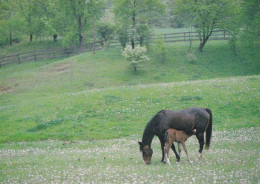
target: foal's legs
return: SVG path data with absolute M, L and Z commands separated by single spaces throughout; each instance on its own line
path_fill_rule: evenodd
M 185 141 L 182 141 L 181 143 L 185 151 L 187 158 L 188 162 L 190 162 L 189 156 L 188 155 L 188 151 L 186 147 Z
M 169 159 L 169 152 L 172 142 L 168 141 L 170 142 L 166 142 L 165 144 L 164 151 L 165 155 L 164 158 L 164 162 L 169 164 L 170 165 L 171 165 Z
M 178 148 L 179 156 L 181 155 L 181 149 L 180 142 L 176 143 L 178 144 Z

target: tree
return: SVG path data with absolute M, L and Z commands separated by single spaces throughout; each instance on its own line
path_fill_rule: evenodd
M 99 39 L 102 46 L 106 46 L 106 45 L 108 41 L 109 40 L 113 38 L 113 34 L 115 30 L 114 26 L 108 23 L 99 23 L 97 26 L 97 35 Z
M 33 40 L 33 35 L 41 36 L 44 33 L 45 29 L 45 22 L 44 11 L 46 7 L 46 3 L 45 1 L 37 0 L 17 0 L 17 2 L 20 8 L 20 13 L 25 21 L 25 33 L 29 35 L 31 43 Z
M 118 26 L 117 24 L 116 31 L 116 32 L 118 36 L 119 41 L 121 44 L 123 48 L 125 48 L 129 40 L 128 37 L 129 39 L 129 35 L 127 26 L 123 24 L 119 24 Z
M 200 40 L 199 52 L 202 52 L 203 48 L 208 40 L 212 34 L 214 30 L 218 29 L 220 24 L 224 21 L 227 15 L 226 13 L 228 12 L 226 9 L 229 2 L 228 0 L 177 0 L 176 13 L 179 15 L 188 15 L 187 20 L 189 22 L 196 28 L 196 31 Z
M 1 8 L 0 17 L 0 32 L 2 36 L 0 39 L 3 44 L 5 44 L 5 41 L 3 41 L 9 39 L 9 44 L 12 45 L 15 35 L 17 40 L 17 36 L 21 34 L 23 27 L 23 20 L 19 14 L 17 10 L 17 6 L 15 1 L 13 0 L 0 0 L 0 10 Z
M 154 54 L 155 58 L 162 62 L 164 62 L 166 59 L 168 52 L 167 46 L 165 44 L 162 37 L 160 35 L 156 40 L 154 46 L 152 50 L 153 52 L 153 56 Z
M 137 34 L 137 26 L 145 24 L 149 25 L 151 21 L 153 16 L 159 13 L 163 12 L 164 7 L 160 2 L 159 0 L 114 0 L 115 7 L 114 12 L 115 12 L 116 20 L 122 27 L 122 25 L 127 27 L 124 29 L 128 29 L 128 34 L 130 37 L 132 47 L 134 50 L 135 44 L 135 38 L 139 36 L 139 41 L 143 39 L 144 38 L 140 38 L 140 35 L 143 36 L 142 34 Z
M 76 0 L 78 1 L 72 0 L 60 0 L 65 8 L 65 11 L 68 11 L 69 14 L 74 17 L 77 27 L 78 43 L 79 47 L 82 47 L 83 45 L 83 39 L 84 41 L 86 36 L 85 32 L 87 23 L 91 21 L 92 19 L 93 24 L 91 25 L 94 25 L 95 19 L 98 17 L 101 12 L 101 1 L 95 0 Z
M 258 42 L 259 44 L 260 26 L 260 4 L 259 0 L 242 0 L 241 3 L 240 13 L 241 17 L 241 35 L 242 43 L 246 45 L 247 46 L 254 47 Z
M 149 59 L 146 54 L 147 52 L 147 51 L 146 47 L 137 46 L 133 49 L 132 50 L 132 46 L 128 45 L 122 52 L 122 54 L 126 59 L 126 60 L 130 62 L 130 64 L 134 70 L 135 74 L 136 72 L 138 67 L 140 67 L 140 64 L 144 62 L 149 60 Z

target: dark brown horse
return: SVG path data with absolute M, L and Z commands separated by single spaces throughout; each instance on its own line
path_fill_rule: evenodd
M 198 140 L 200 145 L 199 154 L 199 159 L 202 155 L 202 152 L 204 144 L 204 133 L 206 130 L 206 149 L 208 149 L 210 145 L 210 141 L 212 132 L 212 113 L 210 109 L 206 108 L 197 108 L 193 107 L 195 108 L 190 108 L 178 111 L 164 110 L 159 111 L 147 124 L 145 129 L 143 133 L 142 142 L 138 142 L 140 146 L 140 150 L 142 153 L 145 164 L 150 164 L 153 151 L 151 148 L 151 144 L 154 136 L 158 136 L 161 144 L 162 154 L 162 163 L 164 160 L 164 149 L 165 141 L 164 137 L 167 130 L 171 128 L 174 129 L 181 130 L 189 134 L 195 129 L 196 131 L 196 136 Z M 178 162 L 180 158 L 175 148 L 174 144 L 172 144 L 172 149 L 174 152 Z

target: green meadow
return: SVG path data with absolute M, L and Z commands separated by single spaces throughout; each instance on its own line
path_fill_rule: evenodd
M 190 61 L 188 55 L 189 43 L 176 43 L 167 45 L 169 51 L 166 61 L 162 62 L 156 60 L 152 52 L 152 44 L 148 48 L 148 55 L 150 59 L 135 73 L 121 54 L 121 48 L 110 48 L 98 51 L 95 56 L 91 52 L 67 58 L 23 63 L 0 67 L 0 172 L 0 183 L 101 183 L 168 183 L 172 182 L 193 183 L 259 183 L 259 171 L 260 108 L 260 65 L 258 48 L 247 50 L 239 50 L 238 55 L 234 55 L 226 41 L 209 41 L 201 54 L 197 52 L 198 42 L 193 42 L 194 60 Z M 160 163 L 161 152 L 157 138 L 153 141 L 154 154 L 151 166 L 144 166 L 138 148 L 137 141 L 141 140 L 142 133 L 147 122 L 161 109 L 179 110 L 193 106 L 210 108 L 213 113 L 213 137 L 210 151 L 203 151 L 203 158 L 199 161 L 188 164 L 183 150 L 180 163 L 176 163 L 172 153 L 171 159 L 172 166 Z M 187 144 L 191 160 L 195 160 L 199 146 L 197 139 L 193 136 Z

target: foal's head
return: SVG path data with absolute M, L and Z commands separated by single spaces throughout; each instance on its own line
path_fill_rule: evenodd
M 151 163 L 151 159 L 153 152 L 153 151 L 149 145 L 143 145 L 143 144 L 142 142 L 138 142 L 140 146 L 140 150 L 142 153 L 143 159 L 145 164 L 147 164 L 147 165 Z

